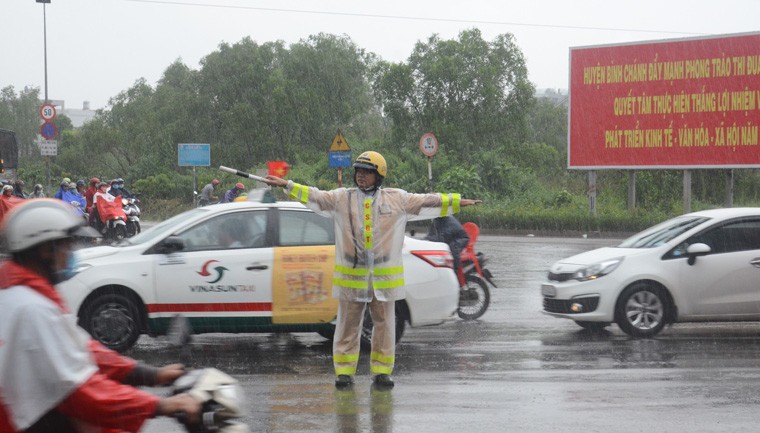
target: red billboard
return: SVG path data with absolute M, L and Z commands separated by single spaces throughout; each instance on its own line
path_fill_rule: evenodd
M 760 143 L 757 136 L 760 123 L 760 34 L 753 33 L 649 42 L 631 44 L 570 48 L 570 95 L 568 167 L 580 169 L 625 168 L 709 168 L 760 167 Z

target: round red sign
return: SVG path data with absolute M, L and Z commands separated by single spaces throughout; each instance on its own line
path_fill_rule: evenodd
M 425 133 L 421 138 L 419 144 L 420 149 L 425 156 L 431 157 L 435 155 L 438 149 L 438 142 L 436 138 L 433 133 Z

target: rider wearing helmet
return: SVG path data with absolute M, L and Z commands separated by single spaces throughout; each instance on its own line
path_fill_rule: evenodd
M 353 165 L 356 188 L 339 188 L 327 192 L 270 175 L 266 177 L 268 185 L 284 187 L 291 198 L 298 200 L 322 216 L 333 218 L 335 227 L 335 266 L 333 280 L 333 297 L 340 299 L 333 345 L 333 363 L 336 375 L 335 386 L 340 389 L 352 387 L 359 357 L 361 324 L 365 308 L 368 303 L 373 323 L 370 369 L 375 385 L 382 388 L 392 388 L 394 384 L 390 377 L 395 361 L 395 300 L 405 299 L 402 253 L 406 223 L 410 220 L 428 219 L 457 212 L 461 208 L 481 201 L 461 198 L 459 194 L 413 194 L 400 189 L 380 187 L 387 174 L 387 165 L 384 157 L 377 152 L 367 151 L 358 156 Z
M 214 203 L 218 201 L 218 197 L 214 193 L 220 182 L 218 179 L 213 179 L 210 183 L 205 185 L 201 191 L 198 204 L 199 207 L 206 206 L 210 204 Z
M 114 196 L 116 197 L 121 196 L 122 193 L 121 188 L 123 180 L 120 183 L 120 179 L 113 179 L 110 183 L 110 188 L 109 193 Z
M 97 184 L 101 181 L 97 178 L 92 178 L 89 183 L 89 186 L 84 195 L 86 200 L 86 212 L 90 214 L 93 204 L 93 197 L 97 190 Z
M 0 432 L 42 431 L 137 431 L 147 419 L 157 415 L 174 415 L 179 410 L 197 419 L 201 404 L 185 393 L 163 399 L 133 386 L 167 385 L 184 373 L 183 366 L 178 364 L 158 368 L 145 365 L 105 348 L 76 324 L 76 317 L 70 313 L 54 285 L 72 276 L 76 271 L 74 241 L 76 237 L 97 237 L 97 232 L 85 226 L 68 205 L 58 200 L 38 199 L 27 201 L 15 207 L 3 220 L 0 232 L 10 256 L 0 267 L 0 354 L 5 370 L 0 376 Z
M 85 191 L 85 181 L 82 179 L 78 179 L 76 182 L 76 189 L 77 193 L 84 197 Z
M 63 178 L 65 179 L 61 182 L 59 186 L 59 190 L 55 193 L 54 198 L 56 198 L 60 200 L 63 200 L 63 193 L 67 191 L 70 187 L 70 180 L 67 178 Z
M 245 189 L 245 185 L 239 182 L 231 188 L 226 192 L 220 203 L 229 203 L 234 201 Z
M 22 179 L 17 179 L 14 183 L 14 188 L 13 195 L 19 198 L 24 199 L 28 198 L 28 194 L 26 194 L 23 190 L 24 185 L 25 187 L 25 183 Z
M 43 186 L 40 184 L 35 184 L 34 186 L 34 190 L 29 196 L 29 198 L 45 198 L 46 196 L 43 190 Z

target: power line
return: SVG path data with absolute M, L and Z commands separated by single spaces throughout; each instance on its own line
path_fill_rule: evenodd
M 697 36 L 705 33 L 684 32 L 665 30 L 616 28 L 584 26 L 509 22 L 440 18 L 411 16 L 389 15 L 357 13 L 327 11 L 272 8 L 204 3 L 197 3 L 177 1 L 151 0 L 123 0 L 131 2 L 159 4 L 178 6 L 188 6 L 227 9 L 239 9 L 272 12 L 311 14 L 354 17 L 388 19 L 456 23 L 530 27 L 604 31 L 629 32 L 686 35 Z

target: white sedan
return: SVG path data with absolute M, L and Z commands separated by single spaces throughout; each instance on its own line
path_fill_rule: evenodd
M 58 287 L 60 291 L 84 328 L 95 338 L 112 349 L 123 351 L 133 346 L 141 334 L 158 335 L 166 333 L 172 318 L 178 314 L 188 318 L 194 333 L 293 332 L 317 332 L 328 338 L 332 337 L 338 302 L 330 296 L 334 262 L 334 225 L 332 220 L 317 215 L 299 203 L 289 202 L 267 203 L 244 201 L 197 208 L 171 218 L 115 246 L 97 246 L 77 251 L 78 274 Z M 452 268 L 452 257 L 446 245 L 406 237 L 403 249 L 407 298 L 396 303 L 398 340 L 409 322 L 412 327 L 439 324 L 455 317 L 458 303 L 458 284 Z M 365 344 L 371 330 L 371 323 L 367 313 L 363 337 Z
M 658 334 L 667 323 L 709 321 L 760 321 L 760 208 L 727 208 L 690 213 L 666 221 L 629 238 L 616 247 L 601 248 L 560 260 L 552 265 L 546 282 L 542 284 L 543 312 L 549 315 L 573 320 L 583 328 L 600 329 L 614 322 L 627 334 L 637 337 L 649 337 Z

